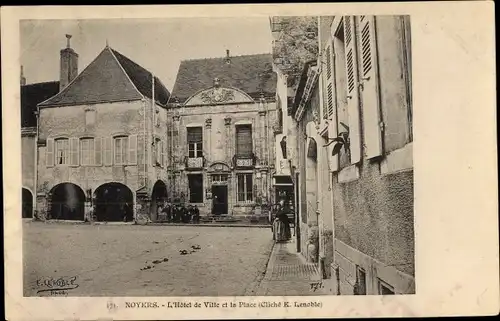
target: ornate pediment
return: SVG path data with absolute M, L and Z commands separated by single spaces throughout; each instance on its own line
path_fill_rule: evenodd
M 185 103 L 185 105 L 210 105 L 223 104 L 235 102 L 235 103 L 248 102 L 253 102 L 253 99 L 245 93 L 237 89 L 233 88 L 225 87 L 221 87 L 217 77 L 214 81 L 214 86 L 208 89 L 200 91 L 188 99 Z

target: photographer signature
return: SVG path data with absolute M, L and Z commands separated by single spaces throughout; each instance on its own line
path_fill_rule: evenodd
M 75 289 L 79 287 L 79 284 L 76 283 L 77 276 L 73 276 L 71 277 L 60 277 L 56 278 L 50 277 L 45 277 L 41 278 L 36 281 L 37 289 L 38 287 L 37 294 L 45 292 L 50 292 L 51 295 L 67 295 L 67 291 Z

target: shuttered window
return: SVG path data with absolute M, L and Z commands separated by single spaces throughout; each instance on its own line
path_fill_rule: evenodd
M 114 140 L 114 164 L 117 165 L 125 165 L 127 162 L 127 155 L 128 141 L 128 137 L 115 137 Z
M 68 165 L 69 163 L 69 140 L 67 139 L 58 139 L 56 140 L 55 141 L 55 165 Z
M 128 139 L 128 163 L 132 165 L 138 164 L 137 163 L 137 135 L 130 135 Z
M 80 164 L 83 166 L 94 165 L 95 159 L 94 152 L 95 154 L 94 139 L 92 138 L 85 138 L 80 140 Z
M 193 158 L 202 157 L 203 155 L 203 140 L 202 127 L 188 127 L 187 130 L 188 152 L 188 154 L 189 158 Z
M 244 202 L 244 203 L 253 201 L 253 174 L 237 174 L 237 185 L 238 190 L 237 199 L 238 202 Z
M 251 125 L 240 125 L 236 126 L 236 152 L 238 156 L 249 156 L 251 155 L 253 150 L 252 141 L 252 129 Z

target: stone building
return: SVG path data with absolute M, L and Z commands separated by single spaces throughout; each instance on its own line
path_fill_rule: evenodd
M 70 36 L 68 36 L 67 48 L 61 50 L 60 89 L 58 93 L 38 104 L 39 119 L 38 126 L 38 150 L 37 209 L 47 219 L 115 221 L 129 221 L 145 216 L 155 221 L 157 200 L 166 198 L 167 161 L 166 154 L 166 105 L 169 98 L 169 92 L 157 77 L 131 60 L 107 45 L 82 72 L 78 74 L 78 55 L 70 46 Z M 89 217 L 91 207 L 94 214 Z
M 295 133 L 296 145 L 291 164 L 296 180 L 295 188 L 299 201 L 296 211 L 302 223 L 298 225 L 300 239 L 298 249 L 309 261 L 318 262 L 329 289 L 334 294 L 402 294 L 415 293 L 414 272 L 414 223 L 413 198 L 411 52 L 409 16 L 326 16 L 318 18 L 319 58 L 305 65 L 290 113 L 294 119 L 289 130 Z
M 21 83 L 20 91 L 21 113 L 21 128 L 22 168 L 22 218 L 32 218 L 34 214 L 36 201 L 36 181 L 37 177 L 36 173 L 37 151 L 36 141 L 37 127 L 37 104 L 47 99 L 56 94 L 59 90 L 59 81 L 26 84 L 26 79 L 23 72 L 23 68 L 21 65 Z
M 275 152 L 274 147 L 275 132 L 279 131 L 278 114 L 276 103 L 276 75 L 273 70 L 271 54 L 231 56 L 227 50 L 226 57 L 218 58 L 187 60 L 181 62 L 168 108 L 169 147 L 169 186 L 175 201 L 184 201 L 198 206 L 202 215 L 234 216 L 234 218 L 257 220 L 263 206 L 274 200 L 271 191 L 271 180 L 274 169 Z

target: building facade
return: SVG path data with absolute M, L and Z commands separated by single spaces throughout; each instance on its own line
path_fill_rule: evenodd
M 144 218 L 155 221 L 157 202 L 166 199 L 167 159 L 166 105 L 170 93 L 157 78 L 139 65 L 107 45 L 82 72 L 78 74 L 78 54 L 70 47 L 69 38 L 67 48 L 61 50 L 61 76 L 59 93 L 38 104 L 39 119 L 38 123 L 37 208 L 45 219 L 116 221 L 130 221 Z
M 415 292 L 414 273 L 414 227 L 413 198 L 411 56 L 409 16 L 335 16 L 318 18 L 319 55 L 317 61 L 305 65 L 290 113 L 296 132 L 296 155 L 291 166 L 296 168 L 298 200 L 297 215 L 301 218 L 299 251 L 309 260 L 318 264 L 332 294 L 406 294 Z
M 182 61 L 168 106 L 169 150 L 169 187 L 174 200 L 184 202 L 198 206 L 202 215 L 225 217 L 229 216 L 236 219 L 262 220 L 268 217 L 261 212 L 273 199 L 271 186 L 275 157 L 274 143 L 275 133 L 279 131 L 278 114 L 276 103 L 276 76 L 272 68 L 272 57 L 266 54 L 231 57 L 228 50 L 225 57 Z
M 56 94 L 59 90 L 59 81 L 27 84 L 24 75 L 22 65 L 21 67 L 21 85 L 20 89 L 21 111 L 21 123 L 22 175 L 22 218 L 33 218 L 35 213 L 37 176 L 37 169 L 36 165 L 37 159 L 37 147 L 36 143 L 37 131 L 37 104 L 47 99 Z

